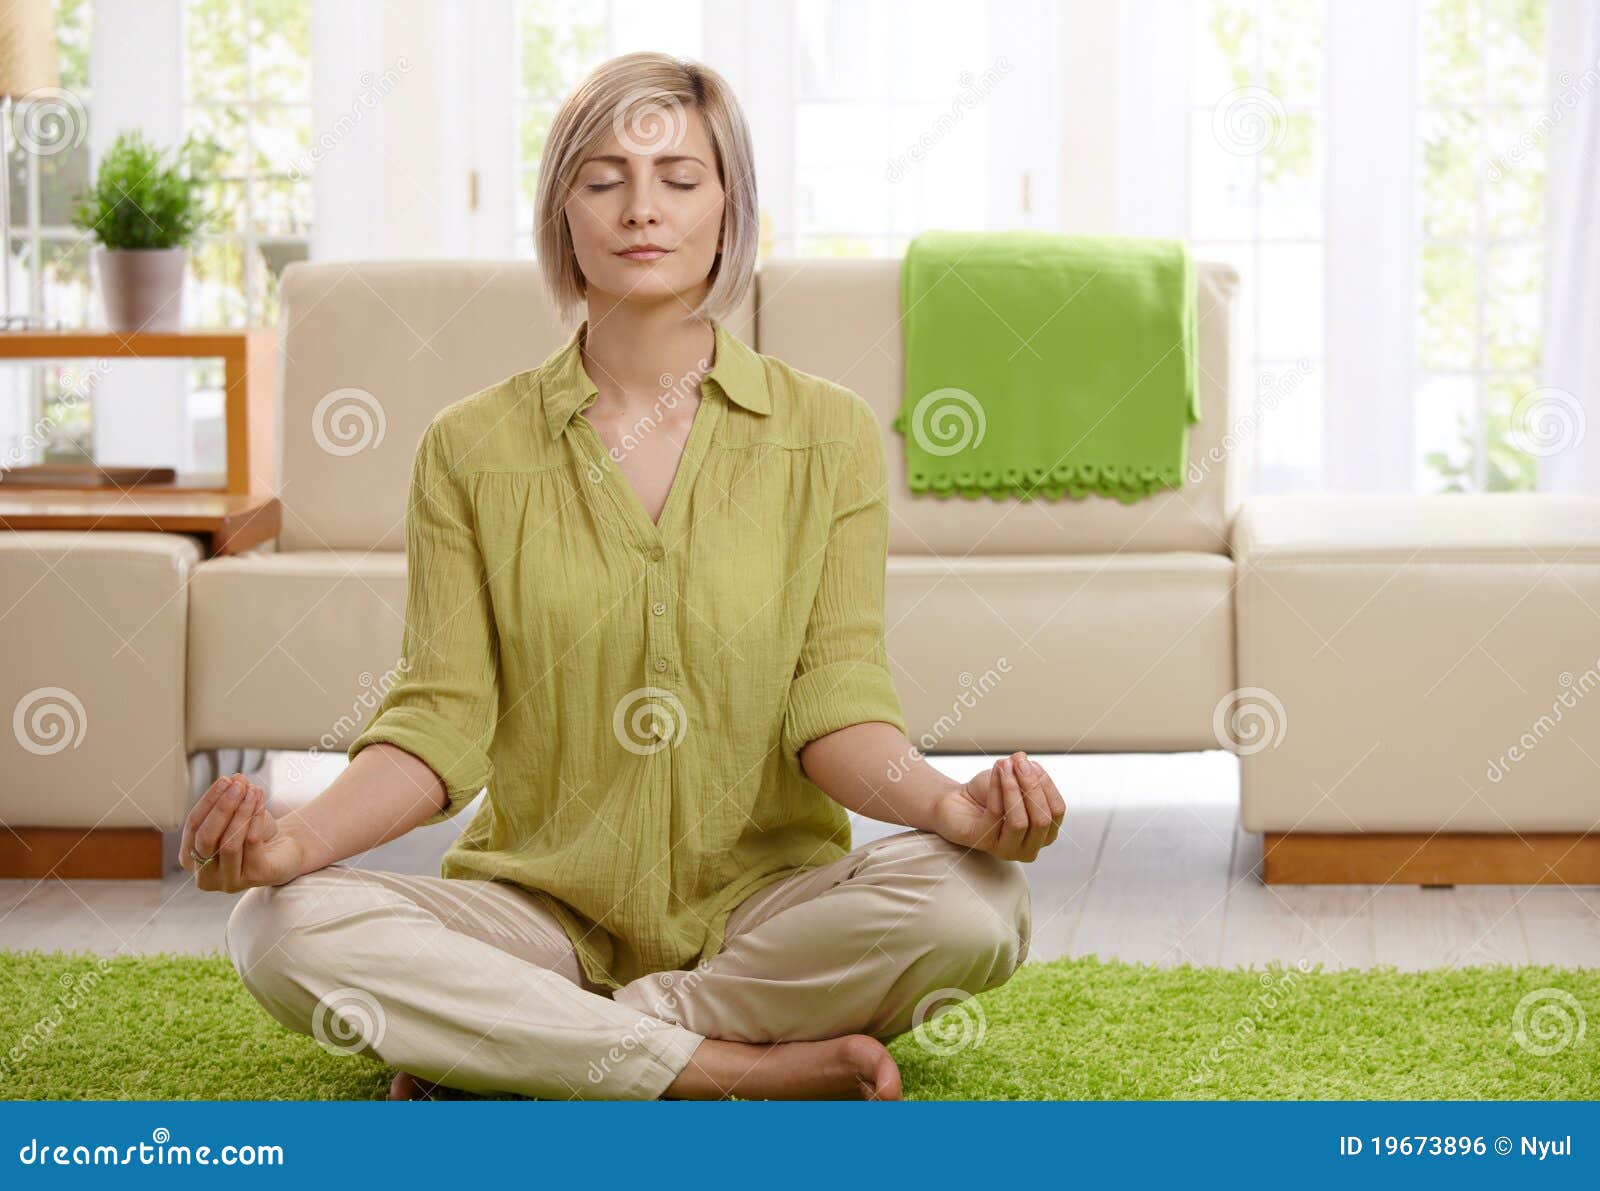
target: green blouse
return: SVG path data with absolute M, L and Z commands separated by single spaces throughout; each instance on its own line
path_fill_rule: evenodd
M 906 726 L 887 662 L 883 618 L 888 506 L 884 440 L 872 409 L 854 391 L 757 353 L 716 322 L 715 353 L 659 523 L 654 524 L 589 420 L 576 414 L 598 396 L 579 355 L 587 321 L 541 364 L 445 406 L 424 431 L 413 462 L 407 513 L 407 598 L 400 675 L 347 753 L 384 740 L 420 758 L 441 777 L 450 801 L 428 824 L 454 816 L 487 786 L 486 800 L 442 860 L 443 877 L 508 880 L 537 893 L 562 922 L 590 979 L 615 988 L 646 972 L 689 967 L 719 950 L 728 912 L 757 890 L 794 872 L 834 861 L 850 849 L 848 814 L 802 773 L 797 754 L 806 742 L 861 721 Z

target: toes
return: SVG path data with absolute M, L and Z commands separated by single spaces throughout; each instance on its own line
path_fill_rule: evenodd
M 876 1100 L 900 1100 L 902 1096 L 902 1088 L 900 1074 L 892 1055 L 885 1049 L 879 1062 L 876 1074 Z
M 417 1077 L 405 1071 L 401 1070 L 396 1073 L 391 1083 L 387 1098 L 391 1100 L 429 1100 L 436 1099 L 439 1085 Z
M 868 1035 L 856 1035 L 847 1039 L 846 1050 L 851 1067 L 856 1074 L 862 1098 L 876 1100 L 901 1099 L 901 1086 L 898 1068 L 889 1052 L 882 1042 Z

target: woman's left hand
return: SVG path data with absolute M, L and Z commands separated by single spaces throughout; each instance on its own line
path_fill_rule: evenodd
M 1055 841 L 1066 809 L 1064 800 L 1044 768 L 1019 751 L 1001 759 L 935 804 L 935 831 L 946 839 L 1002 858 L 1031 862 L 1042 849 Z

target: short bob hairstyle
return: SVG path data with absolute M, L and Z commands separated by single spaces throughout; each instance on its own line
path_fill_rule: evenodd
M 588 291 L 575 254 L 564 207 L 583 160 L 611 133 L 636 152 L 648 151 L 650 140 L 664 144 L 683 126 L 690 108 L 700 110 L 708 128 L 725 197 L 719 252 L 711 268 L 709 292 L 691 316 L 719 320 L 740 303 L 753 280 L 759 243 L 759 211 L 751 137 L 740 106 L 725 78 L 703 64 L 657 52 L 633 52 L 600 63 L 563 102 L 553 120 L 541 158 L 535 212 L 534 245 L 545 284 L 563 323 L 577 323 Z

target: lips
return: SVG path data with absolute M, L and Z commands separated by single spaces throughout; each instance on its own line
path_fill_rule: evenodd
M 625 259 L 640 261 L 648 261 L 658 259 L 668 254 L 669 250 L 653 245 L 642 245 L 624 250 L 616 254 Z

